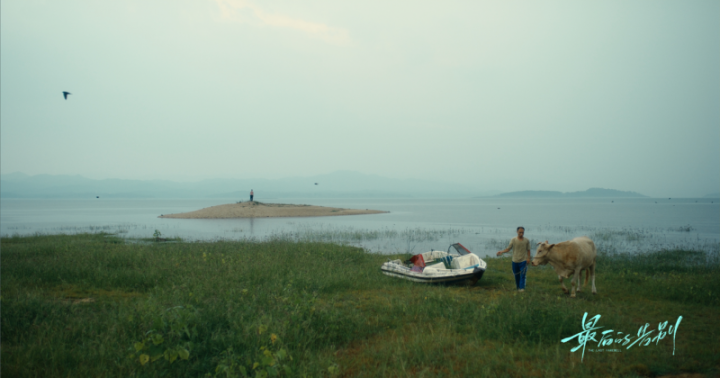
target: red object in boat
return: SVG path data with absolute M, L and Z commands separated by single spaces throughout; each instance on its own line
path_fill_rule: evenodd
M 413 266 L 418 266 L 422 268 L 423 268 L 426 266 L 422 254 L 418 254 L 411 257 L 410 261 L 415 265 Z

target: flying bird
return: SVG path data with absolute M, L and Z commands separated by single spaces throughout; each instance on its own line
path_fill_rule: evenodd
M 71 93 L 66 91 L 63 91 L 63 95 L 65 100 L 67 100 L 68 95 L 72 94 Z
M 317 181 L 314 185 L 318 185 Z

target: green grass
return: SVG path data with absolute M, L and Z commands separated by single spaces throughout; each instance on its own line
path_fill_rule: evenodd
M 509 259 L 491 259 L 484 277 L 476 286 L 426 286 L 384 276 L 378 268 L 388 257 L 350 246 L 319 242 L 278 240 L 263 242 L 129 243 L 107 234 L 75 235 L 42 235 L 2 238 L 1 356 L 3 376 L 38 377 L 95 376 L 242 376 L 242 370 L 253 376 L 462 376 L 533 377 L 652 376 L 683 373 L 718 374 L 720 299 L 718 254 L 693 251 L 661 251 L 640 255 L 620 254 L 598 256 L 598 295 L 593 296 L 586 287 L 574 300 L 563 294 L 551 268 L 530 268 L 527 292 L 515 293 Z M 576 343 L 560 343 L 560 339 L 579 333 L 583 313 L 602 315 L 599 325 L 634 335 L 647 322 L 652 330 L 665 320 L 673 324 L 679 315 L 683 317 L 672 356 L 672 338 L 616 353 L 576 353 L 569 352 Z
M 390 228 L 372 229 L 361 229 L 350 227 L 316 227 L 298 226 L 295 231 L 283 231 L 275 232 L 266 239 L 270 241 L 313 242 L 356 243 L 367 241 L 384 240 L 394 239 L 399 241 L 414 242 L 436 241 L 448 236 L 459 235 L 467 231 L 462 229 L 451 229 L 453 228 L 442 229 L 408 228 L 400 231 Z

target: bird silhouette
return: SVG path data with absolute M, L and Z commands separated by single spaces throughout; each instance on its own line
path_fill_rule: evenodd
M 317 181 L 314 185 L 318 185 Z
M 65 100 L 67 100 L 68 95 L 72 94 L 71 93 L 66 91 L 63 91 L 63 95 Z

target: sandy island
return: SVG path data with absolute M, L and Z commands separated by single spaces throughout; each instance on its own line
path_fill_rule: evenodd
M 279 204 L 269 204 L 261 203 L 256 202 L 247 202 L 214 206 L 195 211 L 183 213 L 162 215 L 158 218 L 203 219 L 251 218 L 266 217 L 303 217 L 326 216 L 353 215 L 368 214 L 387 213 L 387 211 L 347 209 L 307 205 Z

